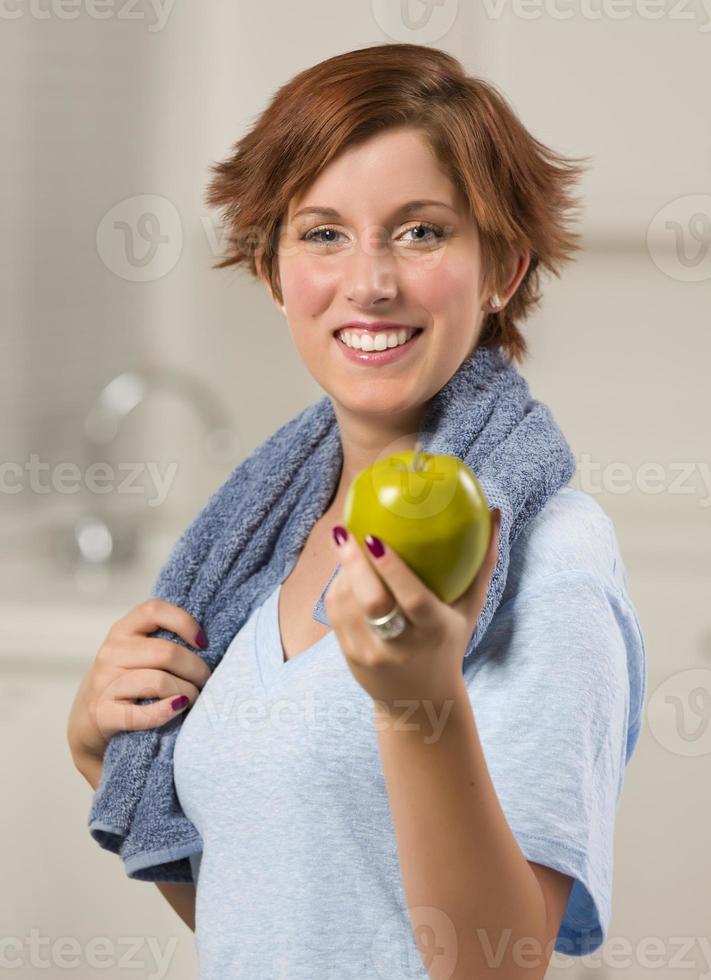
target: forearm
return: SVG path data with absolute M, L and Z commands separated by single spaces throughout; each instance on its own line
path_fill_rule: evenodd
M 178 915 L 191 930 L 195 932 L 195 915 L 196 891 L 194 883 L 155 882 L 156 886 Z
M 76 768 L 84 777 L 94 790 L 98 787 L 103 769 L 103 760 L 93 756 L 73 752 L 72 757 Z
M 485 980 L 489 977 L 510 980 L 538 980 L 544 976 L 551 951 L 542 948 L 546 929 L 545 900 L 537 880 L 508 825 L 489 774 L 463 678 L 453 692 L 451 710 L 435 733 L 424 709 L 412 714 L 404 707 L 391 715 L 376 710 L 379 749 L 393 818 L 404 889 L 409 910 L 422 906 L 437 909 L 435 916 L 411 912 L 413 930 L 430 980 Z M 451 919 L 450 935 L 441 926 Z

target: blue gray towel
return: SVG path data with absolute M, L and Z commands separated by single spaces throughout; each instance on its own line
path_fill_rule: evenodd
M 242 625 L 294 566 L 311 529 L 325 511 L 336 493 L 343 460 L 339 429 L 330 397 L 326 396 L 285 423 L 233 470 L 177 541 L 157 579 L 151 594 L 186 609 L 205 628 L 209 647 L 201 654 L 213 671 Z M 502 510 L 499 554 L 484 606 L 465 652 L 469 657 L 481 640 L 500 601 L 506 581 L 510 547 L 525 526 L 575 473 L 574 455 L 546 405 L 531 398 L 527 382 L 500 352 L 478 347 L 428 404 L 419 435 L 423 451 L 456 455 L 474 471 L 491 507 Z M 159 728 L 115 733 L 106 749 L 101 780 L 94 795 L 89 818 L 89 831 L 102 847 L 122 856 L 128 876 L 138 880 L 188 882 L 193 881 L 188 855 L 202 849 L 200 834 L 181 809 L 173 781 L 173 750 L 184 712 Z M 172 632 L 160 628 L 150 635 L 188 645 Z

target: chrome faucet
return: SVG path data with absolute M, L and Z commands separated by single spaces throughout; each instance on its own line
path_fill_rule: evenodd
M 105 459 L 105 450 L 115 439 L 126 416 L 156 392 L 167 391 L 188 402 L 203 422 L 205 432 L 204 449 L 206 455 L 213 463 L 237 462 L 241 450 L 240 439 L 225 408 L 211 389 L 199 378 L 186 372 L 151 365 L 123 372 L 112 378 L 99 392 L 83 421 L 83 437 L 86 457 L 92 462 Z M 127 513 L 118 517 L 112 516 L 107 507 L 97 506 L 94 495 L 91 505 L 74 520 L 62 546 L 63 555 L 74 565 L 108 566 L 120 561 L 130 560 L 135 553 L 139 521 Z

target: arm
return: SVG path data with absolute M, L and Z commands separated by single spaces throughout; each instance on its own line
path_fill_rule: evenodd
M 178 915 L 193 932 L 195 931 L 195 915 L 196 893 L 194 883 L 155 882 L 157 887 Z
M 441 717 L 441 732 L 436 736 L 425 711 L 378 714 L 378 743 L 394 823 L 403 882 L 409 909 L 428 907 L 410 916 L 421 956 L 431 979 L 471 980 L 505 976 L 509 980 L 543 980 L 574 879 L 526 861 L 504 816 L 488 770 L 463 677 Z
M 191 930 L 195 931 L 195 901 L 196 895 L 194 883 L 155 882 L 156 886 L 177 914 Z M 102 770 L 102 761 L 94 757 L 88 757 L 74 756 L 74 764 L 94 790 L 98 787 Z

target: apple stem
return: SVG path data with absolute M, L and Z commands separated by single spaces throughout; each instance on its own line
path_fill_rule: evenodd
M 422 443 L 420 438 L 418 438 L 415 445 L 415 455 L 413 461 L 413 467 L 416 472 L 420 472 L 423 468 Z

